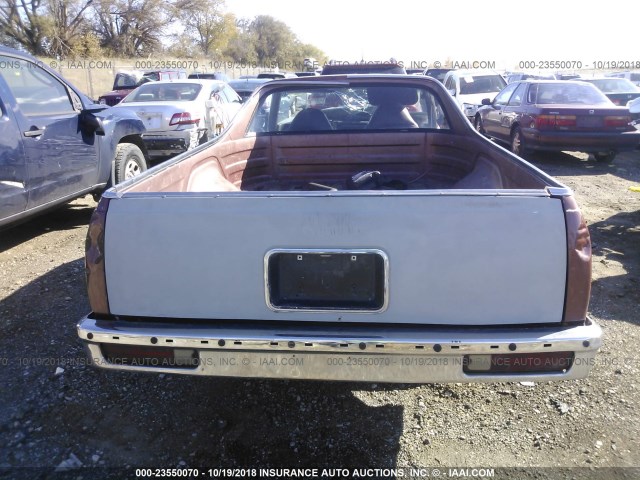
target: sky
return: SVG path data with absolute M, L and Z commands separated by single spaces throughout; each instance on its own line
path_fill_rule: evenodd
M 422 0 L 365 1 L 361 0 L 226 0 L 227 10 L 242 18 L 250 18 L 260 15 L 270 15 L 286 23 L 301 41 L 315 45 L 326 53 L 330 59 L 353 62 L 363 59 L 374 61 L 395 58 L 407 66 L 411 63 L 420 64 L 451 60 L 458 62 L 493 62 L 498 69 L 513 69 L 523 62 L 534 62 L 536 66 L 546 66 L 538 62 L 564 61 L 575 67 L 580 64 L 582 69 L 606 68 L 607 64 L 593 62 L 637 62 L 640 71 L 640 48 L 636 26 L 640 17 L 640 2 L 636 0 L 609 0 L 605 5 L 593 8 L 594 3 L 574 0 L 538 0 L 525 2 L 488 0 L 480 1 L 463 0 L 435 2 Z

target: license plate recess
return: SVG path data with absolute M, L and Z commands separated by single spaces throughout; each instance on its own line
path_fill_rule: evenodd
M 327 250 L 318 251 L 300 250 L 275 250 L 268 253 L 265 259 L 265 272 L 267 304 L 274 310 L 345 311 L 378 312 L 386 309 L 387 295 L 388 261 L 385 254 L 378 250 Z

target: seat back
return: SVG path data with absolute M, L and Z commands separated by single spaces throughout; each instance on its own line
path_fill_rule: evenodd
M 418 125 L 408 112 L 406 105 L 412 105 L 418 102 L 418 94 L 415 88 L 409 87 L 368 87 L 367 94 L 369 103 L 377 106 L 367 126 L 368 129 L 395 129 L 418 128 Z
M 297 114 L 292 121 L 290 126 L 289 131 L 311 131 L 332 130 L 331 124 L 324 113 L 320 109 L 312 108 L 306 108 Z

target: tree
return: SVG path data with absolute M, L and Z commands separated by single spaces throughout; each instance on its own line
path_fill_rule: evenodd
M 202 54 L 209 56 L 226 48 L 228 41 L 236 33 L 235 16 L 224 12 L 225 5 L 224 0 L 179 0 L 174 7 L 180 20 L 185 27 L 185 32 L 199 48 Z
M 64 57 L 71 55 L 80 55 L 82 50 L 88 50 L 83 46 L 84 40 L 89 40 L 89 27 L 88 22 L 85 16 L 86 12 L 93 0 L 49 0 L 47 9 L 50 17 L 50 24 L 47 32 L 49 56 Z
M 94 0 L 94 10 L 95 14 L 94 29 L 96 34 L 100 39 L 102 48 L 115 55 L 129 57 L 149 55 L 161 50 L 162 46 L 161 40 L 167 27 L 170 23 L 169 16 L 172 6 L 167 0 Z
M 235 24 L 235 29 L 228 41 L 227 46 L 223 51 L 223 55 L 228 58 L 239 64 L 249 65 L 258 63 L 258 56 L 255 47 L 255 41 L 254 36 L 250 30 L 251 21 L 247 19 L 238 19 Z
M 93 0 L 2 0 L 3 4 L 0 8 L 0 38 L 4 44 L 14 47 L 21 47 L 35 55 L 44 56 L 65 57 L 71 55 L 77 55 L 81 52 L 92 54 L 97 53 L 93 47 L 87 13 Z
M 256 53 L 260 64 L 267 64 L 273 62 L 283 65 L 293 58 L 293 48 L 297 38 L 291 30 L 285 23 L 267 15 L 256 16 L 249 26 L 248 30 L 252 36 Z
M 48 53 L 46 47 L 46 37 L 51 25 L 51 21 L 47 14 L 46 9 L 41 0 L 3 0 L 0 9 L 0 29 L 2 36 L 9 40 L 14 46 L 20 45 L 29 52 L 35 55 L 45 55 Z

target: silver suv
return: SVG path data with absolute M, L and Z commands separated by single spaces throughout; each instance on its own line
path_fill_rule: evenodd
M 443 81 L 445 87 L 454 98 L 465 115 L 466 115 L 472 122 L 478 109 L 482 104 L 482 100 L 486 98 L 493 99 L 507 84 L 504 78 L 496 72 L 483 70 L 454 70 L 447 73 Z

